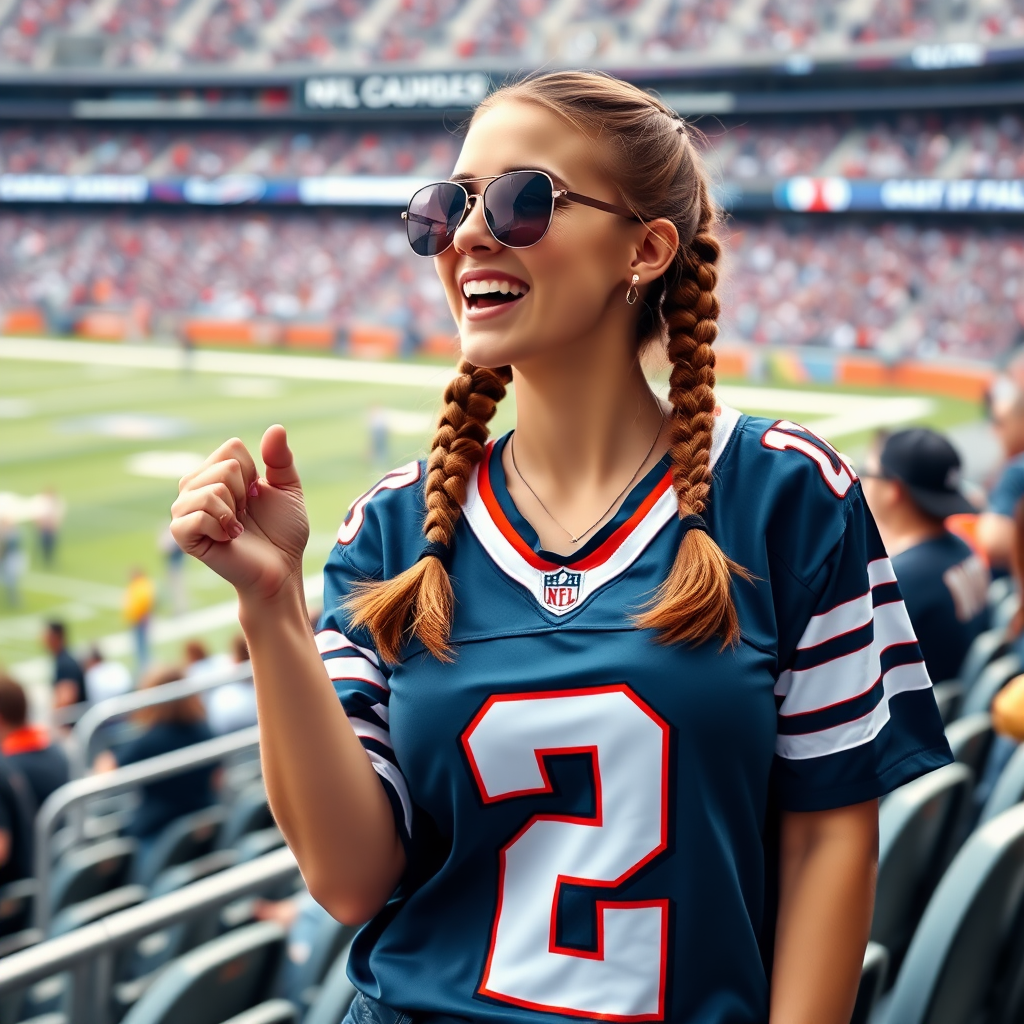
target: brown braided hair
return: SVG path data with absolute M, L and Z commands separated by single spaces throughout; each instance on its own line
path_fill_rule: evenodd
M 558 115 L 593 143 L 594 160 L 604 164 L 628 206 L 644 221 L 668 218 L 679 231 L 679 246 L 668 272 L 648 286 L 640 310 L 635 341 L 638 349 L 659 340 L 665 342 L 672 367 L 669 392 L 673 481 L 681 516 L 706 512 L 711 479 L 710 454 L 715 408 L 715 358 L 712 345 L 717 335 L 719 243 L 715 233 L 719 215 L 689 129 L 670 108 L 640 89 L 603 73 L 554 71 L 502 87 L 481 104 L 475 116 L 505 101 L 533 102 Z M 450 544 L 473 466 L 482 459 L 488 424 L 511 379 L 511 368 L 482 369 L 463 361 L 444 398 L 445 405 L 428 461 L 424 533 L 428 542 Z M 638 627 L 654 629 L 661 643 L 702 642 L 716 636 L 726 644 L 737 642 L 739 631 L 731 590 L 731 574 L 748 577 L 704 531 L 688 530 L 668 575 L 649 606 L 634 619 Z M 403 643 L 415 634 L 435 658 L 451 660 L 449 640 L 454 594 L 442 559 L 429 555 L 391 580 L 363 584 L 349 603 L 353 624 L 368 628 L 384 660 L 398 661 Z
M 449 547 L 466 495 L 466 487 L 473 468 L 482 458 L 489 431 L 487 426 L 512 379 L 511 367 L 480 368 L 463 359 L 444 393 L 444 406 L 428 457 L 425 490 L 426 514 L 422 530 L 428 543 Z M 448 572 L 440 557 L 430 553 L 393 578 L 382 581 L 369 581 L 359 585 L 348 603 L 352 624 L 368 629 L 382 658 L 393 663 L 399 659 L 402 645 L 412 634 L 418 637 L 430 653 L 442 661 L 451 661 L 449 638 L 454 601 Z

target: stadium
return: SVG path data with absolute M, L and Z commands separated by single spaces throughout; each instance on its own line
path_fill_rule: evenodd
M 691 129 L 721 216 L 715 403 L 770 422 L 758 448 L 809 466 L 844 501 L 857 473 L 885 544 L 865 569 L 868 622 L 828 633 L 854 594 L 802 611 L 811 624 L 763 696 L 780 717 L 779 751 L 798 749 L 810 729 L 868 736 L 917 639 L 888 640 L 863 694 L 835 667 L 866 628 L 888 637 L 879 614 L 897 580 L 923 647 L 929 625 L 916 621 L 893 503 L 919 486 L 927 454 L 889 455 L 891 442 L 913 436 L 940 465 L 938 489 L 965 502 L 928 522 L 968 554 L 937 581 L 958 621 L 972 620 L 969 643 L 938 670 L 925 650 L 935 703 L 952 763 L 937 761 L 842 804 L 879 797 L 877 890 L 852 1014 L 777 1018 L 883 1024 L 1007 1024 L 1024 1019 L 1024 619 L 1022 608 L 1024 462 L 1024 5 L 1014 0 L 60 0 L 0 0 L 0 750 L 0 1024 L 385 1024 L 366 1009 L 378 966 L 367 946 L 462 848 L 451 841 L 463 804 L 446 820 L 416 787 L 458 785 L 420 756 L 407 789 L 375 690 L 386 690 L 383 647 L 352 642 L 331 615 L 339 593 L 323 564 L 356 539 L 368 502 L 397 499 L 431 446 L 460 353 L 459 331 L 434 262 L 414 254 L 402 215 L 415 192 L 450 176 L 479 103 L 534 73 L 593 68 L 646 90 Z M 304 606 L 332 681 L 381 780 L 405 854 L 431 864 L 354 923 L 328 904 L 282 803 L 252 685 L 256 637 L 231 582 L 182 550 L 168 526 L 179 486 L 232 436 L 254 453 L 269 424 L 283 423 L 301 478 L 310 537 L 297 562 Z M 767 1021 L 722 995 L 687 1003 L 688 977 L 710 977 L 745 944 L 717 946 L 718 906 L 661 897 L 657 874 L 682 845 L 663 836 L 605 877 L 559 868 L 544 954 L 581 972 L 576 1003 L 509 993 L 541 982 L 498 982 L 498 936 L 434 972 L 472 987 L 471 1007 L 376 1003 L 397 1024 L 513 1020 Z M 515 843 L 546 815 L 564 829 L 599 825 L 615 781 L 592 736 L 528 748 L 535 781 L 495 793 L 480 748 L 503 698 L 475 691 L 460 734 L 447 734 L 423 698 L 414 706 L 474 785 L 472 813 L 520 805 L 501 827 L 501 879 Z M 655 1009 L 602 1009 L 599 965 L 612 962 L 614 901 L 680 929 Z M 496 551 L 509 535 L 564 603 L 602 608 L 579 567 L 551 552 L 511 482 L 483 491 L 480 471 L 461 487 L 470 528 L 488 507 Z M 757 840 L 760 868 L 729 862 L 745 901 L 772 903 L 779 839 L 770 822 L 827 806 L 810 798 L 780 811 L 773 794 Z M 664 728 L 666 765 L 685 765 L 687 727 L 635 693 L 618 718 Z M 50 752 L 62 778 L 26 801 L 17 758 Z M 833 551 L 823 569 L 785 569 L 803 590 L 842 591 L 845 569 Z M 639 468 L 599 536 L 608 545 L 662 494 L 629 504 Z M 456 630 L 465 578 L 512 586 L 492 565 L 460 563 L 455 552 Z M 655 394 L 671 404 L 679 369 L 653 358 L 645 368 Z M 475 662 L 468 641 L 459 656 L 498 672 L 526 671 L 517 653 Z M 495 439 L 518 424 L 514 391 L 488 424 Z M 841 698 L 801 697 L 800 676 L 851 691 Z M 827 532 L 830 510 L 807 499 L 805 533 Z M 659 959 L 636 935 L 631 977 Z M 614 697 L 589 640 L 576 651 Z M 514 551 L 493 559 L 517 587 L 523 582 Z M 769 966 L 773 944 L 758 934 L 743 948 Z M 619 831 L 643 831 L 636 791 Z M 362 680 L 346 697 L 334 658 Z M 743 629 L 741 652 L 776 652 Z M 751 518 L 736 544 L 776 528 Z M 523 614 L 507 594 L 495 619 Z M 395 713 L 395 747 L 412 728 Z M 139 824 L 163 800 L 159 827 Z M 772 552 L 754 586 L 777 570 Z

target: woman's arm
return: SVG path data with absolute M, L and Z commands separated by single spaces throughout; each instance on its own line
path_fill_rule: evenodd
M 872 917 L 878 854 L 878 801 L 872 801 L 828 811 L 783 814 L 780 845 L 780 894 L 772 982 L 770 1024 L 848 1024 L 854 1006 Z
M 387 902 L 405 869 L 405 857 L 388 798 L 333 689 L 313 639 L 303 601 L 301 568 L 308 527 L 298 475 L 281 426 L 267 430 L 260 447 L 267 475 L 259 480 L 254 460 L 239 440 L 228 441 L 196 472 L 182 480 L 171 529 L 177 543 L 235 586 L 254 673 L 264 778 L 270 805 L 315 899 L 339 920 L 352 924 L 365 922 Z

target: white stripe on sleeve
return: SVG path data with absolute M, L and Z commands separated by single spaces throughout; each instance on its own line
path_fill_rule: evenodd
M 882 557 L 868 563 L 867 569 L 868 573 L 869 586 L 873 588 L 881 584 L 896 582 L 897 578 L 889 557 Z
M 797 646 L 798 651 L 811 648 L 865 626 L 872 618 L 872 599 L 870 592 L 835 607 L 828 611 L 814 615 L 810 620 Z
M 883 680 L 884 693 L 882 699 L 871 712 L 854 721 L 811 733 L 800 735 L 777 735 L 776 751 L 779 756 L 792 760 L 801 760 L 829 755 L 870 743 L 881 731 L 890 719 L 889 699 L 897 693 L 931 688 L 931 682 L 922 661 L 914 664 L 895 666 L 886 673 Z
M 329 677 L 333 681 L 337 681 L 349 679 L 367 682 L 389 693 L 389 687 L 385 678 L 370 662 L 360 657 L 341 657 L 328 659 L 324 661 Z
M 379 660 L 377 656 L 372 650 L 357 645 L 341 632 L 333 630 L 323 630 L 315 635 L 317 649 L 320 655 L 348 648 L 356 650 L 374 665 L 379 667 Z
M 374 740 L 380 743 L 390 749 L 394 749 L 388 731 L 358 718 L 353 718 L 349 719 L 354 731 L 358 737 Z
M 411 820 L 412 816 L 411 801 L 406 781 L 398 768 L 377 752 L 367 749 L 366 752 L 375 771 L 393 785 L 397 793 L 403 809 L 403 813 L 407 834 L 411 835 Z

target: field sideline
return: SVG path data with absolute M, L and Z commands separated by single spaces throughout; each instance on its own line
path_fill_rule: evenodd
M 240 352 L 196 351 L 186 365 L 179 349 L 0 338 L 0 493 L 28 497 L 52 486 L 68 505 L 54 570 L 43 571 L 31 523 L 21 528 L 32 566 L 22 581 L 21 605 L 10 607 L 0 593 L 0 660 L 34 683 L 43 667 L 38 642 L 40 626 L 48 615 L 66 619 L 75 644 L 121 633 L 120 594 L 132 566 L 143 566 L 163 587 L 167 573 L 158 545 L 181 467 L 235 434 L 254 446 L 269 422 L 286 424 L 305 486 L 312 531 L 304 568 L 312 588 L 348 503 L 386 469 L 420 455 L 428 442 L 440 391 L 452 370 L 432 364 L 366 363 L 323 357 Z M 980 419 L 980 409 L 967 401 L 888 393 L 867 394 L 798 387 L 763 387 L 725 381 L 719 389 L 721 400 L 755 414 L 792 418 L 815 427 L 855 457 L 876 427 L 923 421 L 946 429 Z M 170 620 L 166 593 L 162 594 L 160 656 L 174 657 L 184 636 L 203 635 L 217 648 L 233 627 L 232 590 L 201 565 L 187 562 L 188 618 Z M 392 425 L 387 464 L 374 465 L 370 459 L 369 420 L 374 409 Z M 496 416 L 495 432 L 504 432 L 514 423 L 514 395 Z M 107 646 L 114 655 L 127 651 L 123 638 Z

